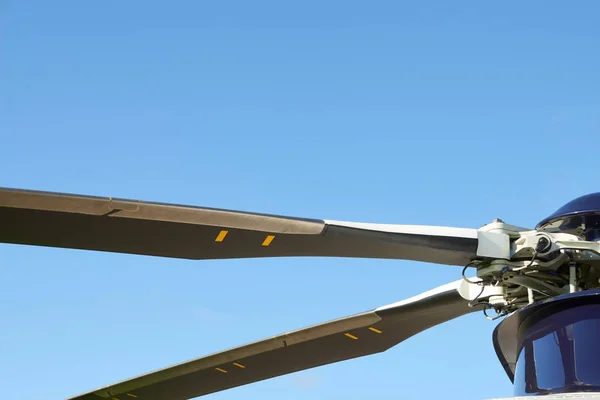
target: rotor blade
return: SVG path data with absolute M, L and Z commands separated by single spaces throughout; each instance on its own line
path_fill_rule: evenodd
M 108 198 L 0 188 L 0 242 L 158 256 L 191 259 L 216 259 L 297 256 L 322 256 L 403 259 L 453 265 L 465 265 L 478 255 L 486 255 L 481 252 L 481 232 L 475 229 L 426 226 L 370 224 L 295 218 L 226 210 Z
M 465 280 L 447 284 L 409 299 L 352 316 L 295 331 L 160 370 L 74 397 L 69 400 L 94 400 L 105 399 L 132 400 L 185 400 L 286 374 L 332 363 L 385 351 L 412 336 L 434 326 L 480 309 L 470 307 L 458 291 L 465 292 Z

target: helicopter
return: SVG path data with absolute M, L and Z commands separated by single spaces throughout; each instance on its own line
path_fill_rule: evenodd
M 537 224 L 534 229 L 511 225 L 497 219 L 476 229 L 435 226 L 376 224 L 292 217 L 174 204 L 8 188 L 0 188 L 0 243 L 43 246 L 196 260 L 304 256 L 397 259 L 463 267 L 460 279 L 410 298 L 365 312 L 293 331 L 97 388 L 67 400 L 186 400 L 287 374 L 385 351 L 432 327 L 474 312 L 482 312 L 491 320 L 503 319 L 494 329 L 492 341 L 497 357 L 514 388 L 515 398 L 600 398 L 600 369 L 596 367 L 600 354 L 600 217 L 600 193 L 593 193 L 574 199 Z M 467 271 L 474 272 L 475 277 L 467 277 Z

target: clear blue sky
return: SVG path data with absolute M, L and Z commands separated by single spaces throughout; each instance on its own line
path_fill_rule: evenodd
M 600 4 L 594 1 L 464 2 L 430 2 L 276 1 L 162 2 L 132 1 L 3 1 L 0 49 L 0 186 L 5 186 L 182 203 L 300 216 L 370 222 L 479 227 L 497 217 L 521 226 L 531 226 L 573 197 L 600 190 L 598 151 L 600 144 Z M 290 330 L 395 302 L 460 277 L 460 268 L 401 261 L 305 258 L 198 262 L 56 249 L 0 245 L 0 383 L 3 398 L 37 400 L 64 398 L 152 370 Z M 388 352 L 214 394 L 209 399 L 346 399 L 419 398 L 478 399 L 510 395 L 513 391 L 494 354 L 490 339 L 495 323 L 476 313 L 423 333 Z

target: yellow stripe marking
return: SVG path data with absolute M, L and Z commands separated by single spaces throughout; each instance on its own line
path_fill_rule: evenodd
M 127 396 L 129 396 L 133 398 L 137 398 L 138 396 L 135 395 L 130 393 L 127 393 Z
M 245 368 L 245 366 L 241 364 L 234 362 L 233 365 L 236 366 L 240 368 Z
M 113 397 L 112 400 L 120 400 L 117 398 Z
M 227 371 L 221 368 L 215 368 L 216 370 L 223 373 L 227 373 Z
M 275 237 L 274 235 L 268 235 L 264 241 L 263 240 L 262 246 L 269 246 Z
M 376 333 L 381 334 L 382 332 L 382 331 L 373 327 L 369 327 L 368 329 Z
M 222 242 L 225 238 L 228 233 L 228 231 L 226 230 L 222 230 L 218 235 L 215 240 L 217 242 Z
M 355 336 L 349 333 L 345 333 L 345 337 L 346 336 L 352 339 L 357 340 L 358 340 L 358 337 Z

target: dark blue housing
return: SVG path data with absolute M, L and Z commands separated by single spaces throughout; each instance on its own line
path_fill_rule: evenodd
M 573 200 L 560 208 L 550 216 L 540 222 L 536 227 L 536 229 L 545 231 L 571 233 L 579 236 L 586 240 L 595 241 L 600 240 L 600 193 L 592 193 Z
M 589 290 L 555 297 L 522 308 L 507 318 L 495 328 L 493 339 L 497 354 L 509 377 L 514 382 L 514 395 L 521 396 L 553 394 L 579 392 L 600 391 L 600 369 L 597 364 L 600 359 L 600 290 Z

